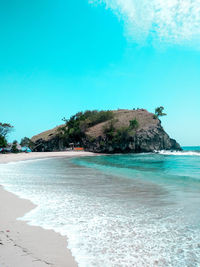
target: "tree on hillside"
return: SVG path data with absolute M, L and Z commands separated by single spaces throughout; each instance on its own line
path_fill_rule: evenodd
M 162 106 L 158 107 L 155 109 L 155 114 L 156 118 L 163 116 L 166 116 L 168 114 L 164 113 L 163 114 L 164 107 Z

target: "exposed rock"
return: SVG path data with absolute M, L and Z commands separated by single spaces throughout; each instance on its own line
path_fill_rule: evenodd
M 154 114 L 150 113 L 143 109 L 138 110 L 124 110 L 114 111 L 116 120 L 117 120 L 115 124 L 116 129 L 120 129 L 122 127 L 128 127 L 131 120 L 135 118 L 138 121 L 139 125 L 138 129 L 127 137 L 125 140 L 121 140 L 121 142 L 110 142 L 103 133 L 103 128 L 110 122 L 103 123 L 95 126 L 88 130 L 87 137 L 84 141 L 84 146 L 86 150 L 94 152 L 115 153 L 124 153 L 133 152 L 137 153 L 144 152 L 151 152 L 161 150 L 181 150 L 180 145 L 174 140 L 170 138 L 161 125 L 161 121 L 159 119 L 155 118 Z
M 89 151 L 101 153 L 101 152 L 106 153 L 124 153 L 133 152 L 137 153 L 144 152 L 152 152 L 160 150 L 181 150 L 180 146 L 174 139 L 170 139 L 161 126 L 151 127 L 147 129 L 142 129 L 138 131 L 132 136 L 131 136 L 126 140 L 119 143 L 114 143 L 110 144 L 105 137 L 100 136 L 91 142 L 86 138 L 84 145 L 85 149 Z
M 34 151 L 40 152 L 47 151 L 45 152 L 52 151 L 60 151 L 65 149 L 64 145 L 63 144 L 63 140 L 58 137 L 57 130 L 61 127 L 65 125 L 61 125 L 52 129 L 41 133 L 32 137 L 31 140 L 34 144 Z

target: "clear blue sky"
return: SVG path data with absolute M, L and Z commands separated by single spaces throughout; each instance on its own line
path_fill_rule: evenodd
M 79 111 L 89 109 L 145 108 L 153 112 L 155 107 L 163 105 L 168 115 L 162 119 L 164 127 L 169 134 L 183 145 L 200 145 L 200 48 L 199 35 L 200 10 L 195 5 L 198 1 L 191 1 L 193 8 L 189 16 L 182 6 L 177 6 L 176 12 L 169 6 L 170 0 L 153 2 L 165 2 L 164 6 L 146 6 L 147 0 L 138 1 L 134 0 L 99 1 L 77 0 L 28 0 L 10 1 L 1 1 L 0 16 L 0 95 L 1 99 L 0 110 L 0 121 L 9 122 L 15 126 L 15 130 L 9 140 L 20 139 L 25 136 L 31 137 L 40 132 L 51 128 L 62 123 L 61 118 L 70 116 Z M 189 2 L 184 0 L 180 3 Z

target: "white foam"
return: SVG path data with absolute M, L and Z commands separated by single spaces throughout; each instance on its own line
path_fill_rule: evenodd
M 163 155 L 167 155 L 182 156 L 200 156 L 200 152 L 194 151 L 172 151 L 162 150 L 160 151 L 155 151 L 155 152 L 160 154 Z

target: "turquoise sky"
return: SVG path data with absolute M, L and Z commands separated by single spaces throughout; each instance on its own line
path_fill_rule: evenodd
M 0 106 L 1 122 L 11 122 L 15 127 L 15 132 L 10 136 L 11 140 L 16 139 L 20 140 L 24 136 L 32 137 L 33 135 L 61 124 L 63 116 L 68 117 L 79 111 L 89 109 L 145 108 L 153 112 L 155 107 L 163 105 L 168 116 L 162 118 L 163 126 L 169 134 L 183 145 L 200 145 L 200 49 L 199 34 L 200 11 L 194 8 L 195 15 L 190 8 L 191 16 L 178 6 L 176 11 L 179 15 L 177 23 L 177 16 L 169 5 L 159 6 L 149 6 L 145 5 L 145 0 L 138 1 L 134 0 L 99 1 L 75 0 L 42 0 L 12 1 L 1 1 L 0 16 L 0 92 L 1 102 Z M 170 19 L 162 21 L 163 16 Z M 194 5 L 197 1 L 190 1 Z

